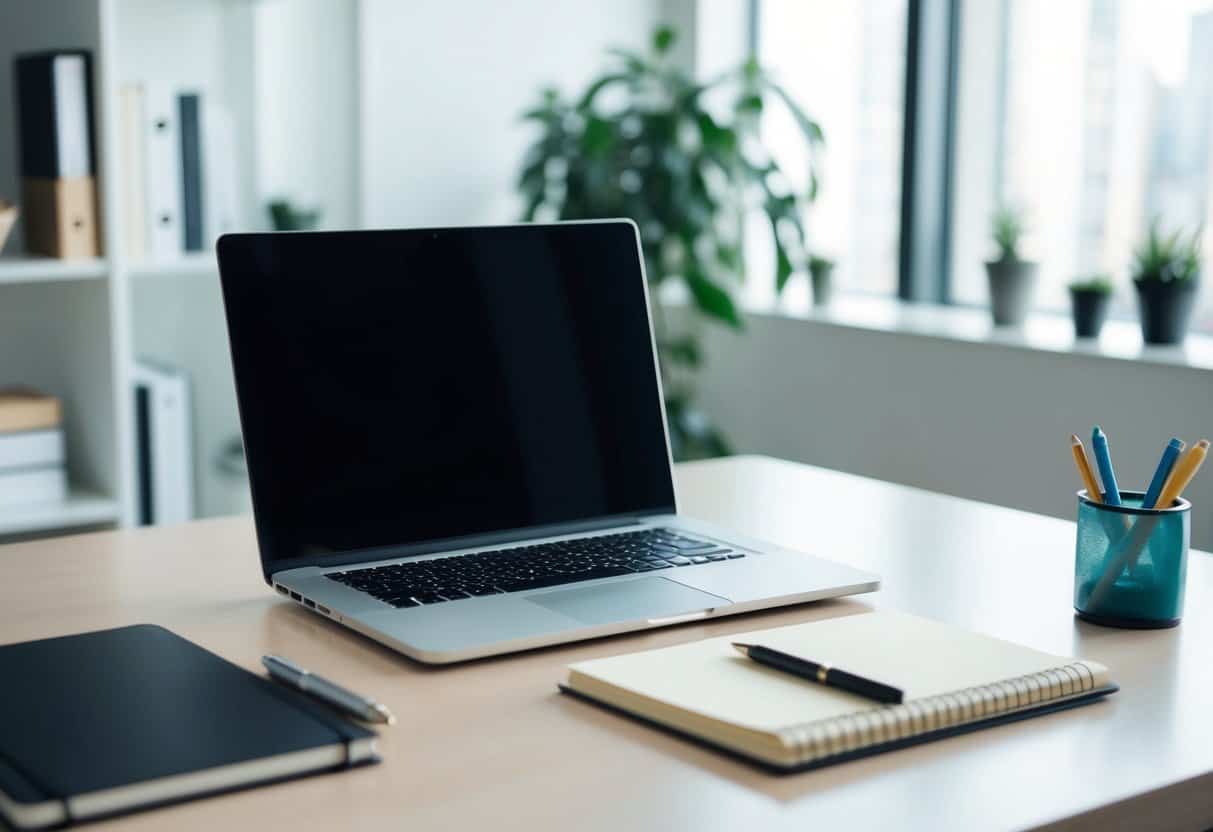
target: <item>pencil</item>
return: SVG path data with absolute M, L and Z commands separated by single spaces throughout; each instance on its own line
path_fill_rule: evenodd
M 1103 502 L 1102 494 L 1093 474 L 1082 443 L 1077 435 L 1071 434 L 1071 448 L 1075 463 L 1087 492 L 1088 497 L 1092 502 L 1099 503 Z
M 1163 488 L 1154 508 L 1165 509 L 1170 507 L 1179 497 L 1195 475 L 1204 461 L 1210 444 L 1209 440 L 1203 439 L 1196 443 L 1176 461 L 1174 467 Z

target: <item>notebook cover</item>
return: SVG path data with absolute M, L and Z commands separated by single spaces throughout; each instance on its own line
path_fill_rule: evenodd
M 304 696 L 242 669 L 163 628 L 150 624 L 0 646 L 0 759 L 0 789 L 14 802 L 31 804 L 289 753 L 332 746 L 375 736 Z
M 1037 707 L 921 734 L 791 766 L 780 766 L 763 759 L 745 754 L 737 749 L 722 745 L 609 704 L 560 684 L 558 688 L 562 693 L 674 736 L 686 739 L 771 773 L 788 774 L 809 771 L 882 753 L 959 735 L 1093 703 L 1120 689 L 1114 684 L 1067 699 L 1043 704 Z
M 91 54 L 84 50 L 59 50 L 21 55 L 15 59 L 15 84 L 17 99 L 17 125 L 20 135 L 20 172 L 23 177 L 59 178 L 91 175 L 95 169 L 95 154 L 93 114 Z M 87 147 L 87 171 L 65 171 L 59 155 L 59 126 L 56 114 L 56 98 L 55 59 L 60 56 L 81 56 L 84 62 L 85 136 L 75 137 Z

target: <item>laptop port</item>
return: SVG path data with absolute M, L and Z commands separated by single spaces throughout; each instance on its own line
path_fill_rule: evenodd
M 284 587 L 280 585 L 275 585 L 275 589 L 281 594 L 285 596 L 289 594 L 288 590 Z
M 322 605 L 317 604 L 315 607 L 318 611 L 325 615 L 330 615 L 332 610 Z
M 316 605 L 311 599 L 305 598 L 304 597 L 303 602 L 307 607 L 315 609 Z
M 301 601 L 302 597 L 299 593 L 292 591 L 289 594 L 292 599 L 296 601 Z

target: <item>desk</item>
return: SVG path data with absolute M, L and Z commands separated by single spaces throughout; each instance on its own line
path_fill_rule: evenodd
M 0 641 L 9 642 L 140 622 L 160 623 L 251 670 L 264 652 L 281 653 L 387 703 L 401 721 L 381 734 L 382 765 L 337 775 L 316 777 L 132 816 L 93 828 L 214 830 L 272 828 L 425 830 L 429 829 L 798 830 L 1026 828 L 1057 823 L 1067 828 L 1203 829 L 1213 824 L 1213 558 L 1192 553 L 1185 623 L 1169 631 L 1116 631 L 1077 622 L 1071 612 L 1073 524 L 772 459 L 746 457 L 679 466 L 677 477 L 684 512 L 882 574 L 885 589 L 865 596 L 433 669 L 423 667 L 281 599 L 262 583 L 250 519 L 234 518 L 143 530 L 111 532 L 0 547 Z M 893 606 L 1063 654 L 1075 654 L 1108 664 L 1123 690 L 1103 703 L 804 774 L 777 777 L 558 694 L 554 687 L 569 662 L 831 616 L 856 605 Z M 1074 499 L 1059 485 L 1057 500 Z

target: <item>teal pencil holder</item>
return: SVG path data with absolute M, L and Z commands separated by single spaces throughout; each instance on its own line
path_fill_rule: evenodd
M 1182 617 L 1190 532 L 1190 502 L 1181 499 L 1167 509 L 1145 509 L 1141 507 L 1143 492 L 1120 492 L 1123 506 L 1092 502 L 1085 491 L 1079 491 L 1075 568 L 1074 607 L 1079 618 L 1101 625 L 1131 628 L 1163 628 L 1176 626 Z

